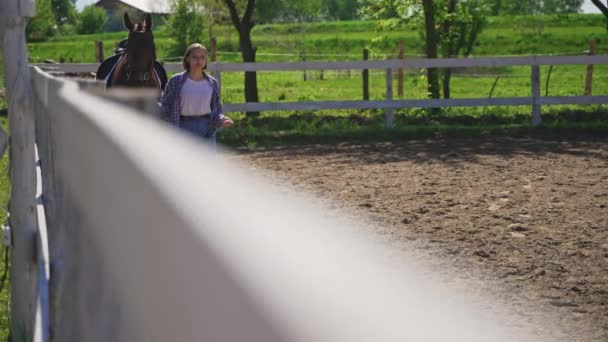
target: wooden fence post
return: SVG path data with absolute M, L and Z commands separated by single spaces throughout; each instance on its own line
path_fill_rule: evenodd
M 393 100 L 393 84 L 392 69 L 387 67 L 386 72 L 386 100 L 388 101 Z M 391 108 L 387 108 L 385 114 L 385 122 L 386 128 L 392 128 L 393 126 L 393 120 L 394 118 L 393 113 L 393 109 Z
M 541 94 L 540 69 L 540 65 L 532 65 L 531 68 L 532 105 L 532 125 L 535 126 L 540 124 L 542 120 L 541 119 L 541 106 L 540 102 Z
M 33 339 L 35 331 L 38 272 L 36 262 L 37 223 L 36 218 L 36 181 L 34 143 L 35 135 L 31 78 L 28 63 L 28 56 L 25 31 L 28 17 L 35 16 L 35 2 L 31 0 L 0 0 L 0 22 L 4 23 L 2 42 L 3 46 L 4 64 L 11 67 L 4 67 L 9 119 L 10 145 L 10 175 L 11 183 L 9 211 L 12 240 L 11 253 L 11 266 L 10 288 L 11 294 L 10 319 L 11 341 L 29 341 Z
M 593 64 L 589 64 L 588 66 L 587 64 L 587 69 L 585 83 L 584 95 L 587 96 L 591 96 L 592 94 L 592 82 L 594 66 Z M 596 41 L 597 40 L 593 39 L 590 41 L 590 45 L 588 54 L 590 55 L 594 55 L 596 51 L 597 45 Z
M 398 80 L 397 85 L 397 89 L 398 97 L 401 97 L 400 98 L 404 96 L 404 83 L 403 85 L 404 79 L 404 75 L 403 68 L 399 67 L 397 72 Z M 405 59 L 404 58 L 404 42 L 402 39 L 399 44 L 399 54 L 398 58 L 401 60 Z
M 369 73 L 368 69 L 363 69 L 362 73 L 363 85 L 363 100 L 365 101 L 369 100 Z M 363 53 L 363 60 L 365 61 L 369 59 L 369 50 L 364 48 Z
M 210 61 L 212 62 L 216 62 L 217 60 L 217 41 L 215 37 L 212 37 L 211 40 L 211 50 Z
M 97 63 L 101 63 L 104 59 L 103 52 L 103 45 L 102 41 L 95 41 L 95 51 L 96 61 Z

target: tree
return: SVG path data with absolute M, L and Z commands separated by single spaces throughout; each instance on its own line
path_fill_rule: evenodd
M 75 1 L 71 0 L 51 0 L 53 11 L 55 17 L 56 23 L 60 26 L 67 24 L 72 24 L 76 23 L 77 15 L 75 4 Z
M 591 0 L 594 5 L 599 9 L 606 18 L 607 29 L 608 31 L 608 2 L 607 0 L 607 5 L 602 4 L 601 1 L 602 0 Z
M 243 16 L 239 16 L 239 10 L 234 0 L 223 0 L 229 10 L 231 19 L 234 26 L 238 32 L 240 48 L 243 62 L 255 63 L 256 57 L 256 48 L 253 44 L 251 37 L 251 32 L 254 26 L 254 20 L 253 16 L 255 7 L 255 0 L 242 0 L 239 4 L 242 8 L 244 4 Z M 245 98 L 246 102 L 258 102 L 257 76 L 256 72 L 245 72 Z M 257 112 L 248 112 L 247 115 L 255 115 L 260 114 Z
M 200 42 L 203 37 L 204 17 L 202 13 L 202 5 L 198 2 L 193 2 L 186 0 L 176 0 L 172 5 L 172 14 L 167 23 L 168 34 L 172 37 L 172 44 L 170 47 L 171 54 L 179 55 L 183 54 L 188 45 L 195 42 Z
M 435 21 L 435 8 L 433 0 L 422 0 L 425 28 L 426 50 L 427 58 L 438 58 L 437 44 L 438 38 Z M 428 91 L 431 98 L 439 98 L 439 85 L 438 70 L 434 68 L 427 68 Z
M 202 8 L 207 19 L 208 34 L 210 42 L 213 37 L 213 27 L 217 24 L 229 24 L 229 14 L 225 6 L 221 0 L 196 0 L 201 4 L 200 8 Z
M 524 15 L 547 14 L 561 14 L 576 13 L 580 12 L 584 0 L 512 0 L 508 1 L 498 0 L 491 0 L 491 15 L 498 15 L 506 14 L 513 15 Z
M 467 57 L 471 54 L 475 43 L 479 34 L 483 29 L 487 22 L 486 16 L 490 9 L 483 0 L 447 0 L 447 8 L 443 11 L 439 11 L 442 17 L 443 25 L 441 32 L 440 46 L 444 57 L 452 58 L 460 55 Z M 443 94 L 446 99 L 451 97 L 450 85 L 452 72 L 452 68 L 445 68 L 443 75 Z
M 425 39 L 425 49 L 427 58 L 437 58 L 440 52 L 443 57 L 467 56 L 471 54 L 476 41 L 486 22 L 485 18 L 490 12 L 490 2 L 486 0 L 366 0 L 368 5 L 362 8 L 362 13 L 368 17 L 374 17 L 374 14 L 383 17 L 387 9 L 396 10 L 396 16 L 381 21 L 383 27 L 392 27 L 401 22 L 406 21 L 423 28 L 422 32 Z M 439 98 L 439 72 L 433 68 L 428 68 L 427 77 L 429 96 L 433 98 Z M 443 90 L 445 99 L 450 97 L 451 70 L 447 68 L 443 74 Z
M 357 18 L 357 13 L 359 6 L 359 2 L 356 0 L 323 0 L 322 8 L 327 18 L 342 20 L 352 20 Z
M 28 40 L 43 40 L 54 35 L 55 34 L 57 25 L 53 9 L 51 0 L 38 0 L 36 3 L 36 14 L 28 23 L 26 29 Z
M 107 20 L 107 14 L 105 10 L 99 7 L 92 5 L 88 5 L 90 6 L 86 6 L 80 14 L 77 29 L 78 34 L 86 34 L 97 33 L 102 32 L 105 24 Z
M 322 0 L 293 1 L 283 0 L 283 13 L 284 19 L 297 21 L 302 22 L 309 22 L 321 17 L 322 9 Z
M 502 10 L 501 14 L 518 15 L 531 15 L 538 14 L 542 12 L 541 10 L 542 6 L 540 0 L 512 0 L 507 2 L 502 6 Z
M 498 16 L 501 12 L 502 7 L 503 3 L 503 0 L 493 0 L 491 6 L 491 15 L 494 16 Z
M 284 4 L 284 0 L 256 0 L 255 9 L 255 17 L 257 22 L 262 23 L 271 23 L 277 20 L 281 15 L 283 11 Z
M 562 14 L 579 13 L 584 2 L 584 0 L 543 0 L 543 13 L 548 14 Z
M 408 8 L 411 4 L 411 0 L 407 3 L 403 2 L 403 3 L 393 0 L 361 0 L 359 12 L 364 19 L 383 20 L 403 18 L 401 16 L 402 10 L 401 5 L 408 6 Z

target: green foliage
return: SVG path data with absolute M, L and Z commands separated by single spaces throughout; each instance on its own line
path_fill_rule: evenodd
M 284 20 L 293 21 L 303 21 L 308 22 L 313 21 L 321 16 L 322 12 L 322 0 L 295 1 L 291 1 L 283 0 L 283 16 Z
M 395 58 L 397 47 L 400 41 L 404 41 L 407 56 L 420 56 L 424 50 L 424 41 L 412 23 L 406 23 L 390 31 L 377 32 L 377 21 L 335 21 L 329 22 L 279 24 L 258 25 L 253 29 L 252 36 L 258 49 L 256 60 L 261 62 L 284 61 L 300 61 L 301 44 L 306 44 L 307 60 L 335 60 L 360 60 L 362 56 L 362 49 L 376 40 L 372 48 L 372 58 Z M 588 48 L 590 39 L 600 39 L 599 52 L 606 52 L 606 35 L 603 15 L 575 14 L 566 16 L 547 15 L 541 16 L 539 20 L 544 26 L 543 34 L 530 35 L 518 28 L 533 19 L 527 16 L 497 17 L 489 17 L 487 25 L 480 34 L 472 54 L 476 56 L 496 56 L 542 54 L 584 54 Z M 70 60 L 91 63 L 95 62 L 94 41 L 99 40 L 103 42 L 105 56 L 110 55 L 116 43 L 125 37 L 124 29 L 122 32 L 72 36 L 57 36 L 50 38 L 48 42 L 29 43 L 28 48 L 31 62 L 41 62 L 47 58 L 57 60 Z M 222 62 L 240 62 L 238 39 L 232 24 L 215 26 L 213 31 L 218 43 L 218 59 Z M 174 39 L 164 27 L 154 32 L 158 58 L 169 62 L 167 58 L 183 55 L 183 50 L 176 54 L 170 52 Z M 306 39 L 302 40 L 302 31 L 306 31 Z M 202 43 L 209 45 L 207 36 Z M 382 35 L 383 39 L 375 39 Z
M 544 5 L 543 12 L 546 14 L 560 14 L 579 13 L 584 2 L 584 0 L 545 0 Z
M 412 0 L 405 1 L 383 0 L 361 0 L 361 4 L 359 11 L 360 15 L 365 19 L 381 20 L 392 19 L 402 19 L 409 16 L 407 12 L 408 10 L 413 4 Z
M 255 14 L 256 22 L 263 23 L 271 23 L 279 19 L 283 8 L 284 0 L 256 0 L 255 7 Z
M 54 14 L 56 23 L 60 26 L 62 26 L 65 24 L 75 24 L 77 20 L 77 12 L 75 6 L 75 2 L 71 0 L 51 0 L 52 9 Z
M 99 7 L 93 5 L 89 5 L 84 8 L 80 15 L 79 20 L 77 27 L 77 32 L 80 34 L 87 34 L 98 33 L 102 32 L 105 25 L 107 21 L 107 14 L 105 10 Z
M 73 24 L 69 23 L 64 23 L 63 25 L 59 26 L 58 27 L 58 35 L 64 36 L 69 35 L 73 35 L 77 34 L 77 26 Z
M 436 14 L 439 25 L 438 30 L 440 32 L 439 43 L 441 54 L 445 57 L 454 57 L 460 54 L 467 56 L 471 54 L 474 47 L 480 34 L 487 24 L 487 16 L 490 10 L 488 3 L 484 0 L 470 0 L 465 2 L 458 2 L 455 13 L 450 13 L 446 11 L 445 7 L 440 7 Z
M 380 21 L 382 30 L 393 30 L 407 21 L 417 27 L 426 43 L 427 56 L 435 59 L 437 50 L 444 57 L 456 57 L 460 55 L 467 56 L 471 54 L 480 34 L 487 23 L 487 18 L 491 9 L 490 3 L 486 0 L 469 0 L 465 1 L 451 0 L 439 0 L 428 2 L 422 2 L 415 0 L 366 0 L 366 5 L 361 9 L 368 17 L 385 18 Z M 432 97 L 439 97 L 436 73 L 435 69 L 429 69 L 429 89 Z M 449 98 L 450 90 L 450 72 L 448 68 L 444 79 L 444 96 Z M 434 24 L 430 22 L 427 26 L 427 20 L 433 20 Z
M 435 19 L 437 34 L 437 43 L 443 56 L 456 56 L 460 51 L 465 55 L 470 54 L 480 34 L 487 23 L 487 17 L 491 10 L 490 3 L 486 0 L 476 0 L 458 1 L 454 12 L 448 10 L 449 0 L 435 0 Z M 377 28 L 381 31 L 390 31 L 408 26 L 416 28 L 425 37 L 424 21 L 421 2 L 416 0 L 365 0 L 361 10 L 362 14 L 366 17 L 379 19 Z
M 28 40 L 44 40 L 56 34 L 57 30 L 57 25 L 53 9 L 52 0 L 38 0 L 36 3 L 36 14 L 28 23 L 26 30 Z
M 358 14 L 359 4 L 358 0 L 323 0 L 323 10 L 326 17 L 331 19 L 346 20 L 352 20 L 358 18 Z
M 173 14 L 167 22 L 167 34 L 174 39 L 168 51 L 173 55 L 178 55 L 183 54 L 187 46 L 193 43 L 202 41 L 203 37 L 204 18 L 203 11 L 203 6 L 199 3 L 193 3 L 187 0 L 175 0 L 172 6 Z
M 346 7 L 349 3 L 356 2 L 356 0 L 310 0 L 306 1 L 284 0 L 256 0 L 255 5 L 255 13 L 256 23 L 289 22 L 309 22 L 321 20 L 325 17 L 334 18 L 338 18 L 342 12 L 342 17 L 349 18 L 353 18 L 346 12 L 353 11 Z
M 584 2 L 584 0 L 508 0 L 490 0 L 492 11 L 491 10 L 492 15 L 506 14 L 511 15 L 551 14 L 560 14 L 579 13 Z

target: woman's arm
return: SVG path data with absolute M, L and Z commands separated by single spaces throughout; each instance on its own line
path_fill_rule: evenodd
M 205 137 L 211 136 L 218 128 L 223 127 L 230 127 L 233 122 L 231 119 L 224 115 L 223 111 L 223 107 L 220 98 L 219 82 L 215 78 L 208 76 L 212 87 L 212 95 L 210 103 L 211 109 L 211 117 L 210 126 L 208 130 L 205 135 Z
M 171 117 L 170 113 L 173 102 L 175 100 L 174 91 L 175 93 L 174 86 L 175 81 L 173 77 L 168 80 L 168 81 L 163 92 L 162 93 L 160 98 L 160 102 L 158 104 L 161 115 L 161 119 L 165 121 L 171 122 Z
M 223 106 L 220 97 L 220 85 L 216 78 L 211 78 L 212 82 L 211 81 L 213 91 L 211 101 L 211 113 L 217 115 L 217 117 L 220 121 L 225 117 L 223 111 Z

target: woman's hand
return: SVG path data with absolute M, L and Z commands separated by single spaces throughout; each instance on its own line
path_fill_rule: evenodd
M 230 127 L 234 124 L 233 120 L 228 117 L 223 117 L 221 125 L 221 127 L 225 128 L 229 128 Z

